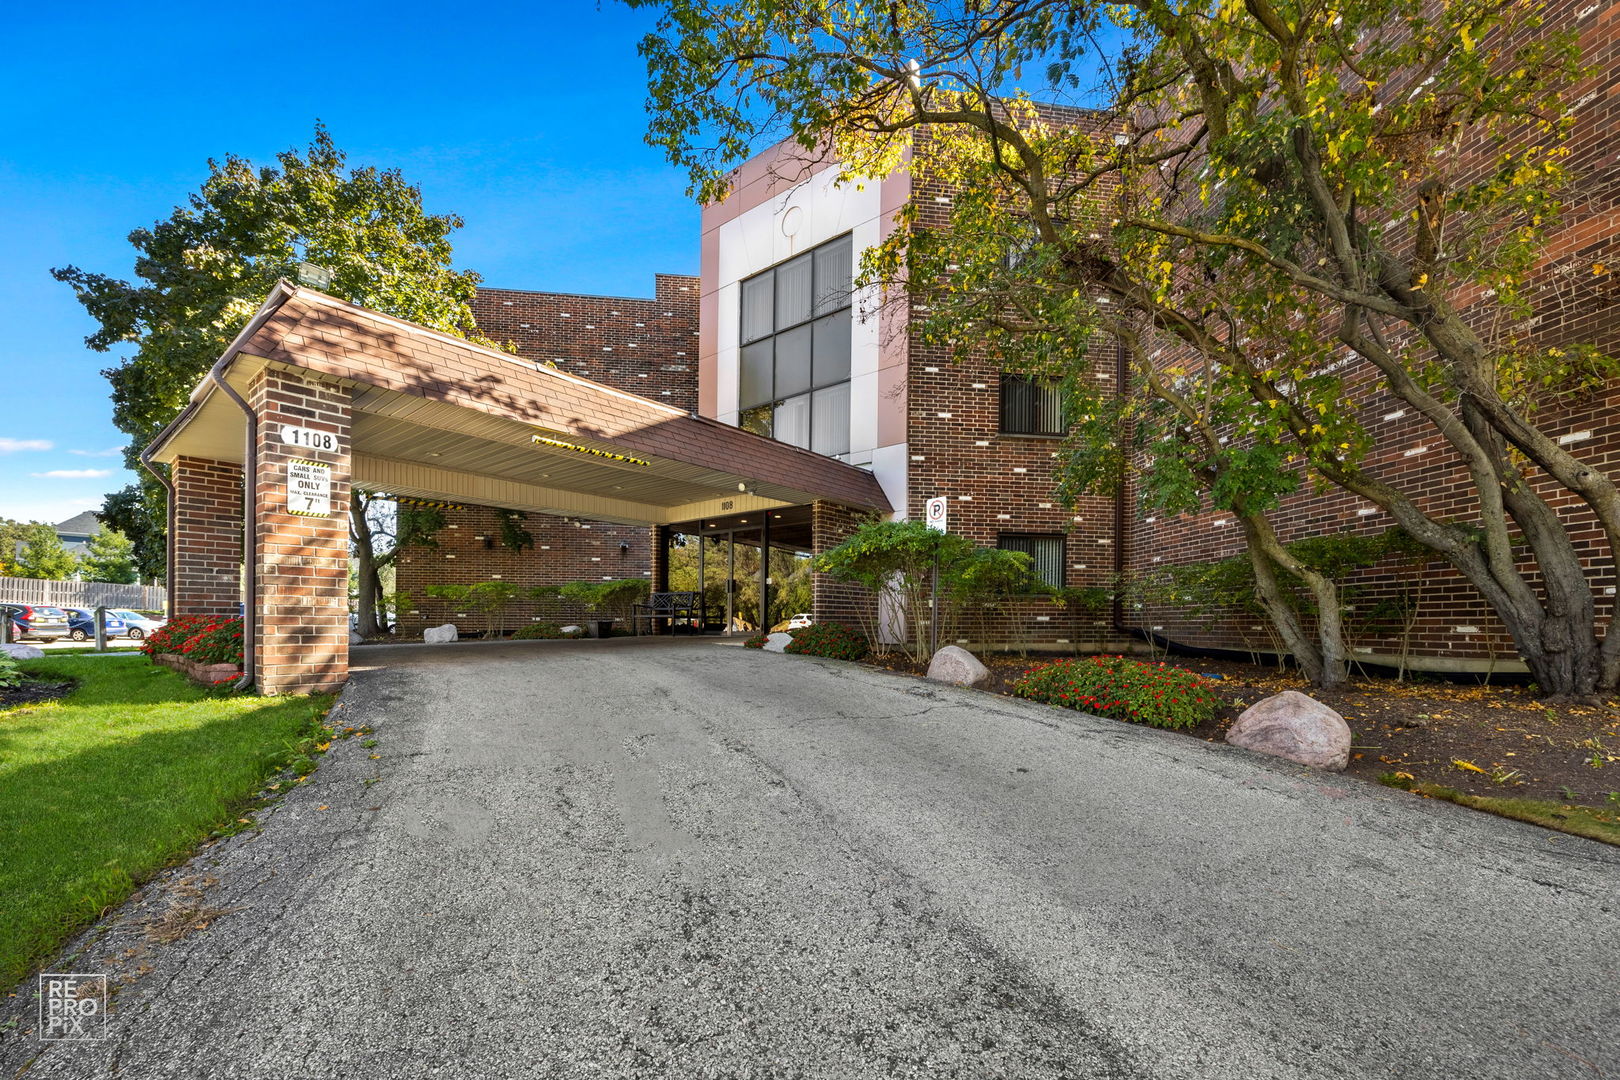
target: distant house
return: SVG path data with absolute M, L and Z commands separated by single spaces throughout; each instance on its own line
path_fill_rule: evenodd
M 87 550 L 87 545 L 91 536 L 102 529 L 99 517 L 93 512 L 86 511 L 53 526 L 53 530 L 60 539 L 67 550 L 75 555 L 83 555 Z

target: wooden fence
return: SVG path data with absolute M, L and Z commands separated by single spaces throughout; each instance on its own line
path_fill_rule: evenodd
M 0 577 L 0 602 L 18 603 L 43 606 L 108 607 L 148 611 L 165 610 L 166 589 L 158 586 L 124 585 L 108 583 Z

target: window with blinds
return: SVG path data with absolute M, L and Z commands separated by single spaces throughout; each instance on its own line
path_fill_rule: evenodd
M 852 238 L 847 235 L 828 242 L 741 283 L 739 400 L 740 427 L 830 456 L 846 455 L 850 450 L 851 288 L 853 276 Z
M 1062 588 L 1065 583 L 1064 563 L 1065 555 L 1064 535 L 1055 535 L 1002 534 L 998 540 L 998 547 L 1004 550 L 1022 552 L 1030 557 L 1030 568 L 1034 577 L 1055 588 Z
M 1057 436 L 1065 435 L 1067 428 L 1064 415 L 1062 383 L 1060 379 L 1003 374 L 1001 380 L 1000 430 L 1003 434 Z

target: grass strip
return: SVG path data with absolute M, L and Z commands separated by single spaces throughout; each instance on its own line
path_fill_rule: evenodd
M 1620 845 L 1620 811 L 1551 801 L 1519 798 L 1469 795 L 1446 786 L 1407 779 L 1387 774 L 1379 778 L 1381 783 L 1428 797 L 1443 800 L 1474 809 L 1607 843 Z
M 225 694 L 193 686 L 174 672 L 136 656 L 65 656 L 25 662 L 22 670 L 33 679 L 76 682 L 76 688 L 63 699 L 0 710 L 0 984 L 13 985 L 75 932 L 160 870 L 186 856 L 206 837 L 230 826 L 269 776 L 306 755 L 322 732 L 321 722 L 332 700 L 329 696 L 272 698 Z

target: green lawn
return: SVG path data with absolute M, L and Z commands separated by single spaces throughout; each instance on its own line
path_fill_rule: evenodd
M 328 697 L 268 698 L 211 694 L 137 655 L 126 657 L 71 656 L 24 662 L 23 671 L 39 679 L 78 681 L 69 696 L 49 703 L 0 709 L 0 987 L 11 987 L 73 932 L 214 831 L 230 823 L 267 776 L 307 750 L 331 701 Z

